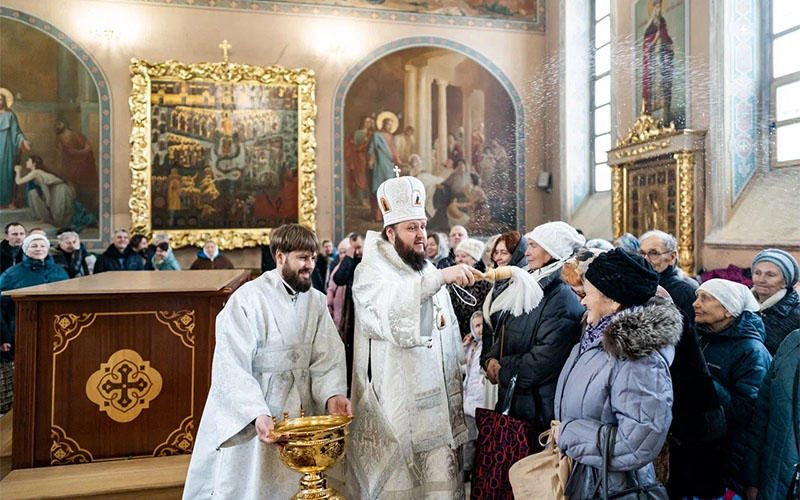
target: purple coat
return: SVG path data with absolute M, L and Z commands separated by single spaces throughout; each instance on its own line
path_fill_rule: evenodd
M 651 464 L 661 450 L 671 424 L 672 384 L 669 367 L 674 355 L 674 346 L 681 337 L 683 317 L 675 306 L 660 299 L 652 299 L 641 311 L 620 314 L 610 322 L 599 339 L 589 345 L 588 349 L 580 355 L 580 343 L 574 347 L 559 377 L 555 397 L 555 415 L 560 421 L 558 446 L 575 461 L 575 467 L 566 492 L 571 500 L 591 499 L 600 478 L 600 468 L 602 464 L 601 431 L 604 426 L 618 426 L 613 456 L 610 464 L 609 489 L 612 493 L 624 489 L 625 471 L 635 471 L 640 482 L 647 484 L 655 482 L 655 473 Z

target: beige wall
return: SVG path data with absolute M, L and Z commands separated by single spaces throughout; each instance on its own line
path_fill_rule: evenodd
M 113 128 L 113 181 L 112 226 L 127 226 L 130 220 L 128 205 L 131 177 L 128 169 L 130 118 L 127 102 L 131 88 L 128 67 L 131 57 L 155 61 L 174 59 L 186 62 L 220 61 L 222 57 L 218 44 L 225 38 L 232 46 L 230 61 L 260 65 L 279 64 L 289 68 L 302 67 L 315 70 L 317 79 L 317 157 L 318 233 L 323 238 L 330 237 L 333 225 L 332 196 L 333 189 L 332 160 L 332 105 L 335 88 L 348 68 L 371 51 L 398 39 L 416 35 L 436 36 L 459 42 L 485 55 L 505 73 L 522 96 L 526 96 L 526 83 L 542 70 L 545 53 L 545 35 L 494 30 L 484 30 L 409 24 L 283 15 L 250 12 L 84 0 L 6 0 L 4 4 L 41 18 L 69 35 L 95 58 L 108 80 L 112 98 Z M 528 184 L 532 186 L 544 162 L 544 114 L 540 109 L 541 103 L 525 101 L 528 120 L 526 164 Z M 530 187 L 526 211 L 529 225 L 544 220 L 544 198 Z M 258 267 L 261 255 L 255 250 L 232 251 L 231 257 L 238 266 Z M 111 26 L 119 36 L 109 42 L 91 31 Z M 326 39 L 340 44 L 343 48 L 335 55 L 325 51 Z

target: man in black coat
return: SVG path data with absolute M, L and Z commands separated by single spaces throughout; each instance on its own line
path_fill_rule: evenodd
M 79 237 L 74 231 L 68 230 L 59 233 L 57 237 L 58 241 L 58 245 L 50 249 L 50 254 L 56 263 L 64 269 L 70 278 L 85 276 L 89 275 L 88 266 L 86 262 L 87 251 L 84 245 L 80 242 Z
M 660 286 L 666 290 L 677 307 L 681 310 L 684 321 L 684 331 L 676 347 L 674 361 L 670 367 L 673 383 L 674 402 L 672 410 L 673 419 L 668 440 L 670 473 L 667 489 L 672 499 L 682 499 L 686 497 L 717 498 L 724 494 L 724 479 L 725 463 L 724 440 L 726 433 L 725 417 L 714 387 L 714 383 L 699 345 L 695 328 L 693 303 L 696 299 L 697 286 L 680 277 L 677 271 L 677 240 L 671 235 L 654 229 L 641 236 L 639 254 L 649 261 L 655 271 L 659 272 Z
M 341 261 L 337 270 L 333 275 L 333 282 L 338 286 L 346 286 L 345 293 L 345 310 L 344 315 L 345 349 L 347 369 L 348 394 L 350 389 L 352 370 L 354 330 L 355 318 L 352 291 L 355 269 L 361 261 L 364 242 L 364 236 L 359 233 L 352 233 L 350 236 L 350 247 Z
M 114 231 L 112 243 L 103 254 L 98 257 L 94 269 L 94 275 L 106 271 L 112 271 L 129 270 L 133 271 L 144 270 L 144 263 L 141 256 L 134 251 L 129 245 L 130 237 L 128 231 L 120 228 Z
M 0 274 L 10 267 L 21 262 L 23 255 L 21 246 L 26 236 L 26 231 L 23 225 L 17 222 L 10 222 L 5 227 L 5 237 L 0 244 Z
M 331 271 L 333 266 L 331 264 L 333 257 L 333 246 L 331 240 L 324 240 L 321 244 L 321 251 L 318 253 L 314 268 L 312 272 L 312 286 L 324 294 L 326 294 Z

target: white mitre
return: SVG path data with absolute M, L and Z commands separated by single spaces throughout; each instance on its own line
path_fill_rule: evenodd
M 405 221 L 427 219 L 425 208 L 426 194 L 424 185 L 417 178 L 409 176 L 388 179 L 378 187 L 377 194 L 378 203 L 383 216 L 384 227 Z

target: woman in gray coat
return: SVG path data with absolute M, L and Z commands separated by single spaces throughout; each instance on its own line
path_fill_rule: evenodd
M 640 484 L 648 485 L 656 482 L 652 463 L 661 450 L 671 424 L 672 388 L 669 366 L 682 331 L 682 316 L 676 307 L 663 299 L 654 298 L 658 284 L 658 275 L 642 257 L 616 249 L 600 255 L 590 264 L 585 276 L 585 296 L 582 301 L 587 310 L 587 326 L 578 345 L 574 347 L 559 377 L 555 398 L 555 413 L 560 422 L 556 435 L 557 445 L 576 462 L 565 493 L 572 500 L 590 499 L 596 496 L 600 480 L 602 461 L 601 441 L 604 427 L 614 426 L 618 427 L 610 466 L 609 493 L 625 490 L 625 471 L 634 471 Z

